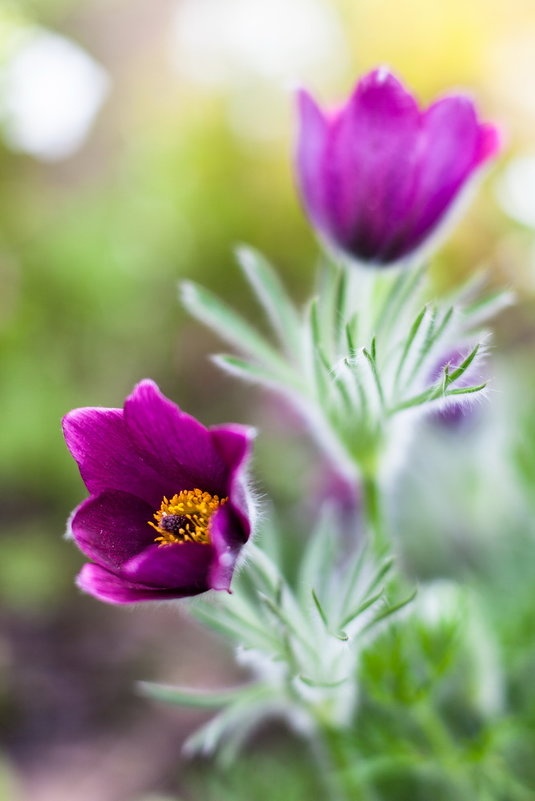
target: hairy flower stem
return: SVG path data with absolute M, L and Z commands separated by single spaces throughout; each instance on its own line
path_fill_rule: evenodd
M 364 513 L 370 534 L 372 547 L 375 554 L 380 558 L 384 557 L 390 548 L 390 542 L 385 525 L 380 486 L 375 476 L 365 475 L 362 482 Z

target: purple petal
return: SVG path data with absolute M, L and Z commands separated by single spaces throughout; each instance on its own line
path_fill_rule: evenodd
M 233 473 L 244 468 L 246 462 L 251 454 L 251 445 L 256 433 L 253 428 L 236 424 L 225 424 L 225 425 L 210 427 L 209 431 L 216 448 L 224 463 L 231 473 Z
M 163 601 L 183 597 L 192 593 L 184 593 L 174 590 L 161 590 L 128 581 L 98 565 L 85 563 L 77 578 L 76 582 L 80 589 L 102 601 L 117 604 L 122 604 L 155 600 Z
M 183 412 L 173 403 L 162 395 L 154 382 L 146 380 L 139 383 L 124 404 L 125 420 L 129 435 L 142 459 L 161 475 L 166 477 L 167 484 L 165 494 L 173 494 L 182 490 L 198 488 L 213 494 L 223 495 L 227 479 L 226 467 L 207 429 L 194 418 Z
M 229 496 L 229 502 L 239 517 L 246 539 L 249 535 L 250 531 L 246 486 L 244 475 L 251 454 L 252 444 L 255 434 L 254 429 L 244 426 L 227 424 L 227 425 L 211 428 L 210 433 L 216 447 L 228 469 L 228 477 L 224 495 Z
M 495 126 L 488 124 L 479 124 L 479 164 L 483 163 L 497 154 L 502 146 L 501 136 L 499 131 Z
M 231 508 L 227 504 L 219 509 L 212 520 L 211 531 L 212 545 L 215 552 L 215 557 L 212 562 L 208 579 L 210 587 L 216 590 L 228 591 L 238 556 L 248 534 L 244 537 L 244 532 Z
M 416 187 L 410 206 L 410 226 L 406 226 L 406 241 L 404 249 L 412 249 L 418 245 L 429 231 L 444 214 L 470 176 L 484 160 L 489 158 L 497 145 L 497 134 L 493 138 L 489 127 L 482 129 L 478 122 L 473 104 L 468 98 L 459 96 L 440 99 L 426 111 L 422 119 L 421 154 Z
M 152 544 L 141 553 L 122 565 L 121 572 L 127 579 L 155 588 L 178 590 L 186 595 L 190 595 L 209 590 L 208 575 L 209 568 L 214 555 L 214 551 L 211 545 L 194 542 L 185 542 L 166 545 Z
M 332 126 L 324 159 L 323 178 L 330 200 L 332 234 L 352 249 L 358 250 L 363 259 L 378 260 L 392 224 L 404 215 L 412 189 L 412 177 L 417 156 L 414 146 L 419 124 L 419 111 L 414 99 L 394 76 L 384 71 L 375 71 L 359 82 L 353 95 Z
M 76 510 L 71 522 L 72 534 L 80 550 L 91 559 L 106 567 L 117 568 L 124 562 L 134 556 L 154 542 L 157 533 L 147 524 L 152 518 L 154 509 L 144 501 L 127 493 L 113 491 L 99 494 L 84 501 Z
M 105 490 L 119 490 L 141 497 L 155 508 L 159 507 L 162 497 L 169 489 L 155 471 L 137 455 L 130 439 L 124 423 L 122 410 L 105 408 L 79 408 L 68 413 L 63 420 L 63 429 L 67 446 L 78 464 L 82 478 L 89 492 L 96 494 Z
M 298 177 L 302 198 L 313 221 L 321 227 L 328 224 L 328 217 L 326 213 L 324 188 L 320 173 L 320 168 L 327 139 L 328 125 L 323 113 L 314 100 L 305 90 L 300 90 L 297 97 L 299 118 L 299 130 L 297 142 L 296 158 L 298 169 Z

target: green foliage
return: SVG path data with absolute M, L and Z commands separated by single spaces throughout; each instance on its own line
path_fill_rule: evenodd
M 259 331 L 210 292 L 186 281 L 182 288 L 182 303 L 188 311 L 246 357 L 218 355 L 215 362 L 233 376 L 274 389 L 289 399 L 312 426 L 317 438 L 348 471 L 356 466 L 366 477 L 381 469 L 382 451 L 398 448 L 392 422 L 400 413 L 425 409 L 457 399 L 482 393 L 487 384 L 465 380 L 468 373 L 481 359 L 485 334 L 479 327 L 486 314 L 510 300 L 507 292 L 478 303 L 468 301 L 458 308 L 441 301 L 420 306 L 424 291 L 421 269 L 407 269 L 392 275 L 359 272 L 347 265 L 325 264 L 319 274 L 318 292 L 303 313 L 295 307 L 270 265 L 255 250 L 240 248 L 237 259 L 278 339 L 284 343 L 280 355 Z M 478 340 L 458 365 L 444 363 L 449 351 L 477 336 Z
M 238 760 L 230 767 L 225 770 L 220 768 L 210 772 L 207 777 L 205 767 L 201 765 L 191 771 L 191 775 L 186 782 L 186 787 L 179 801 L 196 801 L 201 798 L 205 801 L 251 801 L 252 795 L 256 801 L 273 801 L 274 797 L 280 798 L 286 801 L 321 801 L 325 798 L 323 786 L 318 783 L 317 777 L 310 769 L 308 758 L 296 746 L 295 742 L 288 741 L 284 750 L 280 749 L 268 742 L 262 752 L 248 755 Z

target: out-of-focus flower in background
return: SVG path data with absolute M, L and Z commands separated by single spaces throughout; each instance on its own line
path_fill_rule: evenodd
M 68 38 L 39 27 L 28 27 L 19 31 L 8 58 L 0 73 L 3 91 L 0 97 L 0 115 L 4 123 L 6 142 L 12 149 L 26 153 L 46 161 L 55 161 L 69 157 L 81 147 L 109 91 L 110 80 L 105 70 L 84 50 Z
M 499 135 L 494 127 L 479 123 L 474 105 L 468 98 L 458 95 L 441 98 L 425 110 L 420 110 L 415 99 L 386 68 L 374 71 L 360 80 L 349 100 L 337 112 L 325 114 L 305 90 L 299 93 L 300 126 L 297 148 L 297 172 L 302 197 L 307 213 L 320 233 L 333 246 L 359 262 L 385 266 L 411 257 L 428 243 L 477 169 L 497 152 Z
M 152 381 L 142 381 L 125 401 L 124 409 L 86 408 L 73 410 L 64 418 L 64 432 L 68 447 L 79 466 L 82 477 L 91 495 L 75 511 L 70 522 L 70 532 L 83 553 L 96 562 L 84 566 L 78 578 L 80 588 L 102 600 L 114 603 L 172 599 L 199 594 L 209 589 L 228 590 L 237 558 L 250 533 L 249 513 L 243 474 L 250 449 L 250 430 L 240 426 L 223 426 L 207 429 L 164 397 Z

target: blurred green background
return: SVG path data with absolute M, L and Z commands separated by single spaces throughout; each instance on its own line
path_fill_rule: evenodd
M 262 423 L 271 436 L 259 440 L 256 464 L 259 489 L 284 503 L 308 503 L 315 477 L 309 469 L 299 487 L 282 487 L 272 471 L 288 438 L 278 407 L 218 373 L 206 357 L 222 345 L 182 312 L 177 302 L 177 281 L 187 277 L 205 284 L 249 315 L 255 315 L 232 258 L 233 245 L 244 241 L 266 251 L 299 301 L 310 291 L 318 248 L 299 207 L 292 174 L 293 88 L 304 83 L 326 102 L 335 103 L 346 95 L 357 75 L 378 64 L 389 63 L 426 102 L 451 87 L 467 87 L 476 97 L 483 117 L 499 122 L 504 134 L 504 150 L 466 216 L 431 265 L 437 290 L 453 285 L 477 267 L 488 267 L 493 282 L 516 289 L 520 305 L 499 317 L 489 369 L 496 389 L 461 436 L 428 427 L 413 449 L 395 505 L 396 527 L 407 534 L 400 546 L 410 570 L 423 577 L 463 576 L 468 568 L 478 569 L 492 619 L 509 660 L 525 672 L 533 665 L 533 597 L 518 580 L 519 566 L 534 558 L 530 500 L 535 472 L 535 450 L 532 395 L 535 384 L 535 92 L 535 8 L 530 0 L 268 0 L 0 0 L 0 470 L 0 799 L 134 801 L 142 799 L 249 799 L 254 776 L 256 799 L 269 798 L 275 769 L 281 799 L 321 798 L 297 742 L 291 770 L 277 756 L 289 750 L 284 729 L 266 730 L 247 763 L 225 778 L 178 762 L 181 741 L 199 719 L 195 714 L 160 709 L 134 695 L 134 681 L 140 677 L 201 686 L 229 684 L 238 677 L 229 651 L 168 608 L 115 609 L 79 595 L 72 583 L 83 558 L 61 538 L 68 512 L 85 494 L 60 434 L 60 417 L 79 405 L 117 406 L 139 378 L 153 376 L 168 395 L 208 424 L 233 420 Z M 308 463 L 302 433 L 294 437 L 296 465 Z M 509 599 L 508 612 L 494 608 L 498 586 Z M 535 705 L 517 690 L 517 704 Z M 514 547 L 503 558 L 505 534 Z

